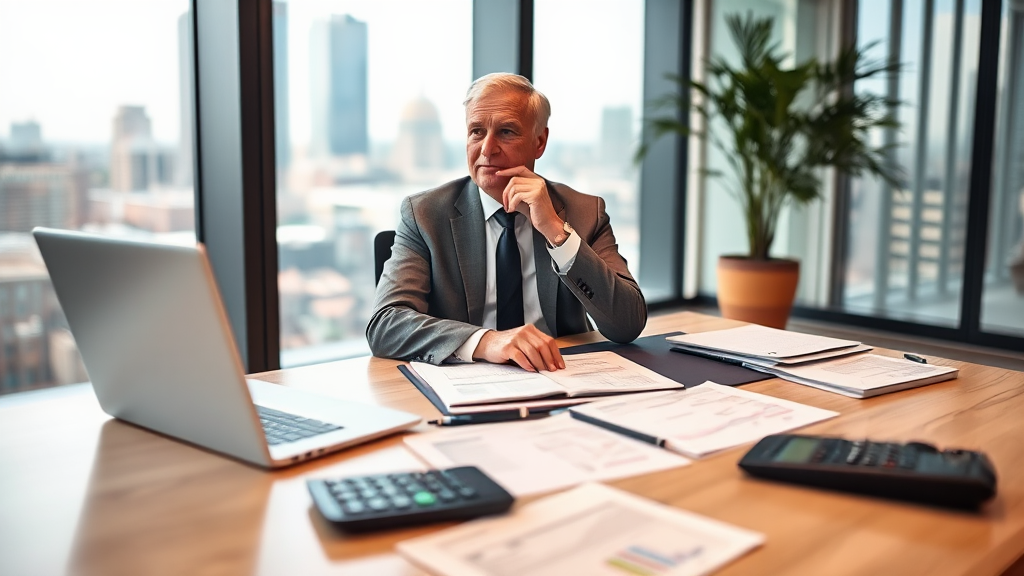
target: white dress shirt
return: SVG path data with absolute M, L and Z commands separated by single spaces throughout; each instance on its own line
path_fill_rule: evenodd
M 496 211 L 504 209 L 502 205 L 478 188 L 485 218 L 486 251 L 487 259 L 485 302 L 482 328 L 473 334 L 447 361 L 454 362 L 472 362 L 472 355 L 487 330 L 496 330 L 496 271 L 495 252 L 503 227 L 493 216 Z M 553 335 L 543 316 L 537 287 L 533 227 L 527 215 L 519 215 L 515 221 L 515 231 L 522 264 L 524 318 L 525 324 L 533 324 L 544 333 Z M 581 243 L 579 236 L 573 232 L 561 246 L 547 249 L 552 259 L 552 270 L 561 275 L 566 274 L 573 264 Z

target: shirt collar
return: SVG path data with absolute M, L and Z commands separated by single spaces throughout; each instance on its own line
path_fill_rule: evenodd
M 498 210 L 503 208 L 502 204 L 496 201 L 480 188 L 476 186 L 481 202 L 485 222 Z

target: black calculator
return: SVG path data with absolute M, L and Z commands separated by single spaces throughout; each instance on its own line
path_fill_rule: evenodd
M 432 522 L 466 519 L 505 512 L 513 505 L 514 499 L 507 491 L 475 466 L 465 466 L 447 469 L 330 479 L 308 480 L 307 485 L 316 506 L 325 519 L 342 530 L 354 532 L 402 527 Z
M 739 462 L 740 467 L 753 476 L 891 498 L 959 508 L 975 508 L 995 495 L 996 488 L 996 473 L 989 459 L 981 452 L 957 449 L 941 450 L 924 442 L 892 443 L 819 436 L 781 434 L 767 436 L 755 445 Z

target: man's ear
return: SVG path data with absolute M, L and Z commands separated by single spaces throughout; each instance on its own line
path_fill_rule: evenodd
M 536 152 L 535 159 L 539 159 L 543 154 L 545 150 L 548 139 L 549 130 L 546 126 L 541 133 L 537 137 L 537 148 Z

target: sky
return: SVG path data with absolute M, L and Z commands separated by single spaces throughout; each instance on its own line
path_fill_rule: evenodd
M 188 0 L 130 0 L 110 1 L 0 0 L 0 137 L 9 137 L 10 122 L 34 119 L 42 124 L 43 138 L 50 141 L 109 142 L 113 121 L 118 105 L 133 104 L 145 106 L 153 123 L 154 136 L 161 141 L 176 142 L 179 134 L 177 19 L 187 8 Z
M 8 138 L 10 122 L 39 121 L 47 141 L 93 143 L 108 143 L 117 106 L 127 104 L 146 106 L 157 141 L 173 144 L 178 140 L 179 120 L 177 20 L 188 8 L 188 0 L 0 0 L 0 138 Z M 344 13 L 368 23 L 369 93 L 369 125 L 371 140 L 392 140 L 397 133 L 401 111 L 410 100 L 423 95 L 438 107 L 446 140 L 464 139 L 464 112 L 461 104 L 472 75 L 471 0 L 297 0 L 288 2 L 289 113 L 293 145 L 309 143 L 309 30 L 316 19 Z M 535 80 L 538 86 L 553 102 L 552 128 L 565 141 L 592 141 L 598 137 L 601 107 L 626 104 L 638 109 L 641 99 L 643 0 L 536 0 Z M 602 80 L 615 73 L 614 83 Z

